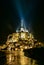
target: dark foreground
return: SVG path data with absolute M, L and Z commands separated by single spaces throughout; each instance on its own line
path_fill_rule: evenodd
M 40 65 L 44 65 L 44 48 L 42 47 L 40 48 L 36 48 L 25 50 L 24 51 L 24 55 L 31 58 L 36 59 L 39 63 Z
M 14 51 L 14 53 L 8 53 L 7 51 L 7 53 L 3 51 L 4 52 L 0 51 L 0 65 L 44 65 L 44 55 L 43 51 L 44 53 L 44 48 L 40 48 L 38 49 L 29 49 L 31 50 L 27 49 L 29 50 L 24 50 L 24 52 L 19 50 L 20 51 Z

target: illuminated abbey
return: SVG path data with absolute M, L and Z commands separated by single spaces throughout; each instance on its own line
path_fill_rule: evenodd
M 19 28 L 15 30 L 17 31 L 16 32 L 8 35 L 7 39 L 6 44 L 5 44 L 1 47 L 0 45 L 0 48 L 1 50 L 5 48 L 9 51 L 16 50 L 20 49 L 20 50 L 33 48 L 35 47 L 42 46 L 42 44 L 37 42 L 36 38 L 35 40 L 33 34 L 29 32 L 26 28 L 24 23 L 23 22 L 25 21 L 21 20 L 21 24 Z M 36 43 L 35 44 L 35 42 L 36 42 Z

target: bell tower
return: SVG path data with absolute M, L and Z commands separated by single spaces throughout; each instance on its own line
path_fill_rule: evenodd
M 22 18 L 19 28 L 15 31 L 18 32 L 28 32 L 28 29 L 27 31 L 26 26 L 23 19 Z

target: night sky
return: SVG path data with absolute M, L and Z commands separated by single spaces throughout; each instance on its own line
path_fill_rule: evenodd
M 35 37 L 38 41 L 40 41 L 44 42 L 44 4 L 43 0 L 0 0 L 0 44 L 1 44 L 5 43 L 7 38 L 8 34 L 15 32 L 16 29 L 20 23 L 21 19 L 25 19 L 24 20 L 27 25 L 26 25 L 28 29 L 31 29 L 32 30 Z

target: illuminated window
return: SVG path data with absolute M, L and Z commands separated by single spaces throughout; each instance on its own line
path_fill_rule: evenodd
M 21 38 L 25 38 L 25 33 L 21 33 Z

